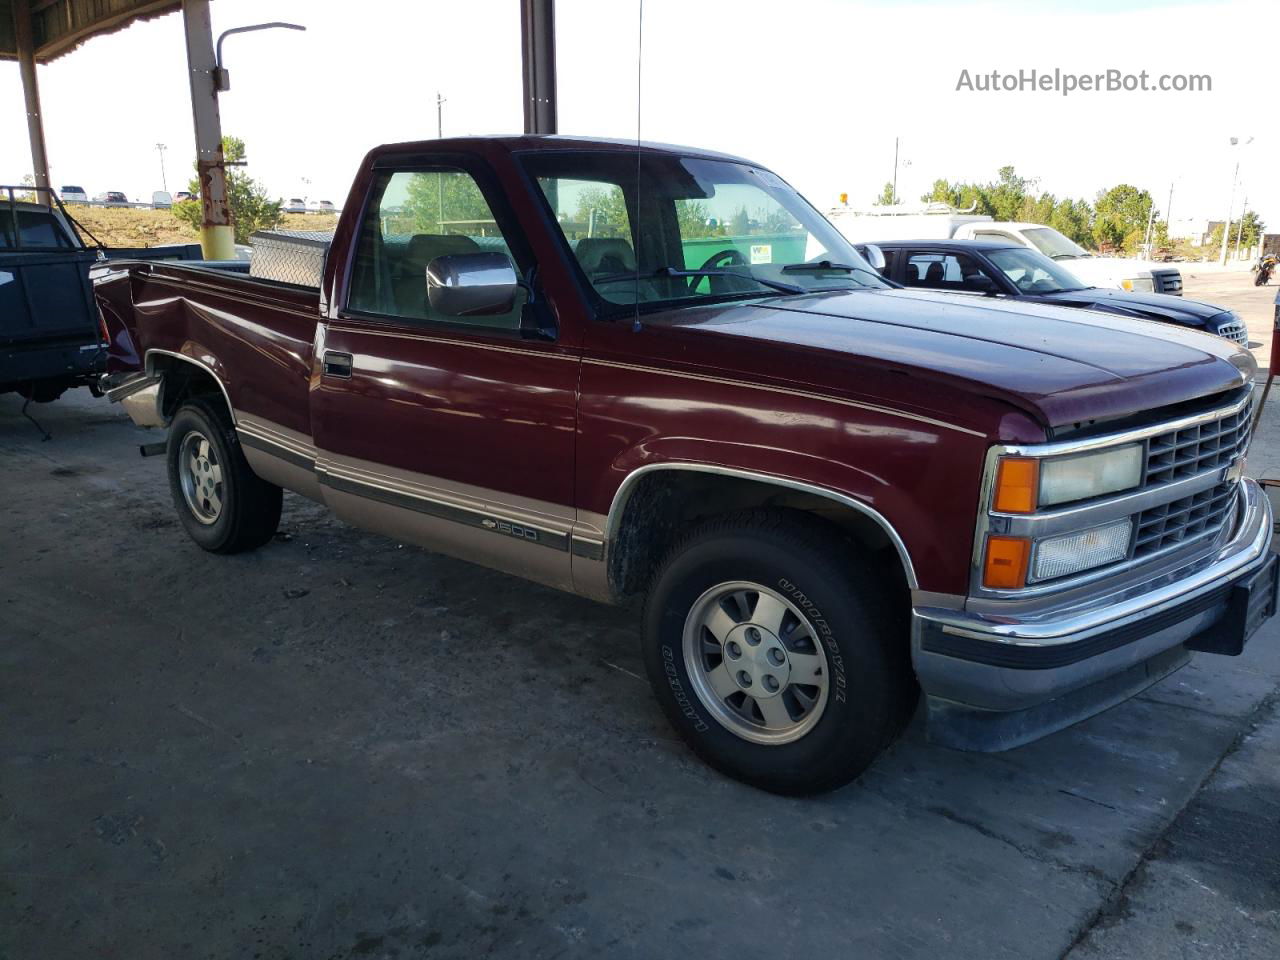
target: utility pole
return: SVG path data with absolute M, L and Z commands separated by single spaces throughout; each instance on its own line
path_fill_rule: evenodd
M 1239 259 L 1240 250 L 1243 230 L 1243 223 L 1247 206 L 1247 194 L 1243 202 L 1240 217 L 1235 248 L 1235 258 Z
M 895 136 L 894 166 L 891 193 L 891 204 L 896 206 L 897 200 L 897 194 L 896 190 L 899 162 L 899 138 Z
M 168 147 L 163 143 L 158 143 L 155 145 L 159 154 L 161 174 L 162 174 L 162 188 L 167 194 L 167 180 L 164 161 L 164 152 Z
M 1172 228 L 1171 211 L 1172 199 L 1174 188 L 1174 182 L 1171 181 L 1167 206 L 1166 209 L 1166 221 L 1168 228 L 1168 233 Z
M 444 232 L 443 199 L 443 172 L 436 171 L 438 187 L 438 211 L 439 229 L 442 234 Z M 442 104 L 448 100 L 442 97 L 439 91 L 437 93 L 437 138 L 442 140 Z

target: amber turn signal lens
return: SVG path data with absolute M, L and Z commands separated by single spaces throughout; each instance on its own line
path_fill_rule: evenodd
M 996 536 L 988 537 L 984 569 L 983 583 L 987 588 L 1008 589 L 1020 588 L 1025 585 L 1030 551 L 1030 540 L 1023 538 Z
M 1036 507 L 1039 477 L 1039 461 L 1031 458 L 1007 457 L 1000 460 L 993 506 L 996 511 L 1012 513 L 1032 513 Z

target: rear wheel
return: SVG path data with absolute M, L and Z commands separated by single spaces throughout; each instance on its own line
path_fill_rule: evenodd
M 204 549 L 217 553 L 233 553 L 256 548 L 270 540 L 278 526 L 282 502 L 282 490 L 254 475 L 242 453 L 229 416 L 217 405 L 198 398 L 187 401 L 174 416 L 169 429 L 167 456 L 171 493 L 185 531 Z
M 917 699 L 905 629 L 890 607 L 888 584 L 839 533 L 806 516 L 767 511 L 714 520 L 694 531 L 672 551 L 658 574 L 646 606 L 643 655 L 653 688 L 668 717 L 700 756 L 721 772 L 767 790 L 789 795 L 831 790 L 856 778 L 900 732 Z

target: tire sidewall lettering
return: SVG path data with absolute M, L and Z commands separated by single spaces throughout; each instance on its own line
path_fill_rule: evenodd
M 693 725 L 694 730 L 700 734 L 710 729 L 686 691 L 682 681 L 675 657 L 675 653 L 670 645 L 662 644 L 661 649 L 663 671 L 679 710 Z
M 834 703 L 847 703 L 847 682 L 843 657 L 834 632 L 816 604 L 792 582 L 786 578 L 780 578 L 777 583 L 778 589 L 800 608 L 820 635 L 827 652 L 827 657 L 832 673 L 832 682 L 831 696 Z

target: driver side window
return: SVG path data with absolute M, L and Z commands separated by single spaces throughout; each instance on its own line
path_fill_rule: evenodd
M 462 169 L 443 169 L 400 171 L 383 174 L 373 186 L 370 203 L 357 243 L 348 307 L 354 311 L 410 321 L 428 321 L 511 330 L 518 329 L 525 293 L 518 292 L 513 309 L 503 314 L 461 317 L 441 314 L 432 308 L 427 296 L 426 272 L 429 264 L 439 256 L 500 252 L 512 261 L 511 251 L 491 209 L 474 178 Z

